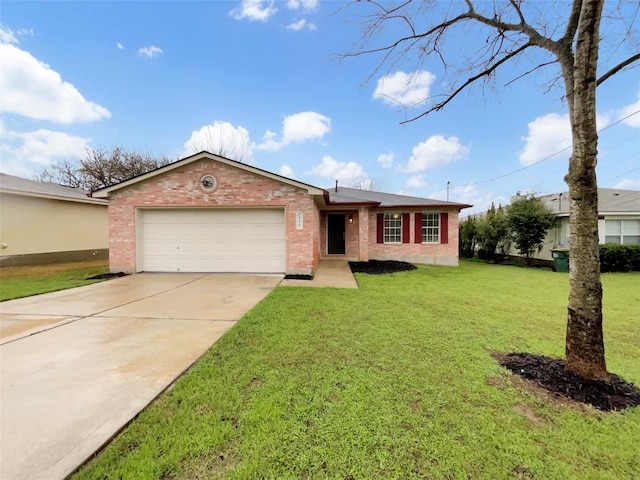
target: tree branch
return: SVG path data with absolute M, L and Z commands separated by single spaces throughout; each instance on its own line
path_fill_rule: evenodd
M 456 97 L 460 93 L 470 85 L 479 79 L 490 75 L 500 66 L 512 58 L 513 58 L 521 53 L 525 50 L 534 45 L 528 42 L 509 53 L 498 61 L 481 72 L 467 79 L 466 81 L 444 100 L 416 116 L 407 120 L 400 122 L 402 124 L 409 123 L 429 114 L 434 111 L 439 111 Z
M 551 61 L 540 64 L 533 68 L 517 76 L 505 84 L 504 86 L 507 86 L 524 77 L 530 74 L 539 69 L 553 64 L 558 63 L 558 60 L 555 60 Z
M 612 68 L 600 77 L 597 81 L 596 86 L 600 86 L 602 83 L 615 74 L 619 71 L 623 69 L 631 64 L 636 61 L 640 60 L 640 52 L 634 55 L 621 62 L 617 65 Z
M 582 2 L 581 0 L 573 0 L 571 11 L 567 24 L 567 28 L 563 37 L 563 41 L 572 43 L 576 33 L 578 26 L 579 21 Z

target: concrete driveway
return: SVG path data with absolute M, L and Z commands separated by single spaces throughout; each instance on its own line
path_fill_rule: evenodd
M 0 479 L 63 479 L 95 452 L 193 363 L 249 310 L 272 290 L 283 278 L 277 275 L 201 274 L 138 274 L 84 287 L 0 303 Z

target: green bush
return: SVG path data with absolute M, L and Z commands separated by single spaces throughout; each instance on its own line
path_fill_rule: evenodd
M 630 245 L 608 244 L 600 245 L 600 256 L 601 270 L 603 273 L 608 272 L 617 272 L 640 271 L 640 245 Z

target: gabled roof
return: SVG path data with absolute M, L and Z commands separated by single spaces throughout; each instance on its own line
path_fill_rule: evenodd
M 84 203 L 107 205 L 105 200 L 90 198 L 89 193 L 81 189 L 63 186 L 55 183 L 47 182 L 40 182 L 6 174 L 0 172 L 0 192 L 10 194 L 53 199 Z
M 171 163 L 146 173 L 131 178 L 122 182 L 93 191 L 92 196 L 99 198 L 107 198 L 110 193 L 163 174 L 175 169 L 183 167 L 191 163 L 202 160 L 212 160 L 230 166 L 244 170 L 248 172 L 268 178 L 299 188 L 306 190 L 308 194 L 322 196 L 326 193 L 320 188 L 291 179 L 247 164 L 216 155 L 205 151 L 198 153 Z
M 640 191 L 603 188 L 598 188 L 598 213 L 602 215 L 615 213 L 626 214 L 640 214 Z M 556 216 L 569 216 L 569 192 L 561 192 L 542 196 L 540 197 Z
M 371 204 L 370 205 L 384 208 L 389 207 L 454 207 L 460 209 L 472 207 L 471 205 L 425 198 L 393 194 L 350 188 L 341 187 L 326 189 L 330 198 L 329 206 L 338 205 Z

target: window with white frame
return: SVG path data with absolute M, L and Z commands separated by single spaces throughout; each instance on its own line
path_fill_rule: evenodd
M 439 243 L 440 239 L 440 213 L 422 213 L 422 243 Z
M 623 219 L 619 220 L 605 220 L 605 243 L 628 244 L 640 244 L 640 219 Z
M 402 243 L 402 214 L 395 212 L 397 213 L 384 213 L 384 243 Z

